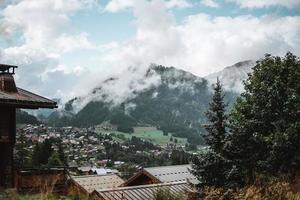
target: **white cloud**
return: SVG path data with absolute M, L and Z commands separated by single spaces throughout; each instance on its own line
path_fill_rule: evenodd
M 214 7 L 215 8 L 219 7 L 219 4 L 214 0 L 201 0 L 201 2 L 200 3 L 206 6 L 210 7 Z
M 52 72 L 60 65 L 62 54 L 82 49 L 91 49 L 93 47 L 88 38 L 88 34 L 84 32 L 78 33 L 72 33 L 72 29 L 70 23 L 70 16 L 77 11 L 88 8 L 95 4 L 95 0 L 27 0 L 25 1 L 17 1 L 8 5 L 1 10 L 0 19 L 0 35 L 7 38 L 12 41 L 10 47 L 0 49 L 1 53 L 0 61 L 5 63 L 16 64 L 22 66 L 18 70 L 19 77 L 27 77 L 17 80 L 18 84 L 37 92 L 41 92 L 46 95 L 53 95 L 57 89 L 64 86 L 57 84 L 63 81 L 68 85 L 67 81 L 74 81 L 71 76 L 76 77 L 76 73 L 69 73 L 66 69 L 57 71 L 57 73 Z M 61 72 L 61 76 L 57 75 Z M 50 75 L 55 74 L 56 76 Z
M 277 55 L 284 55 L 288 50 L 300 55 L 300 17 L 260 16 L 215 17 L 203 14 L 197 14 L 186 17 L 182 23 L 178 24 L 171 8 L 185 7 L 190 4 L 183 4 L 190 1 L 174 0 L 170 1 L 160 0 L 112 0 L 106 5 L 105 9 L 110 12 L 116 12 L 126 9 L 131 9 L 135 18 L 136 33 L 129 39 L 119 42 L 112 42 L 95 47 L 89 40 L 87 32 L 73 33 L 70 21 L 72 16 L 76 11 L 90 7 L 95 2 L 91 0 L 82 1 L 78 0 L 26 0 L 6 7 L 1 14 L 1 27 L 2 33 L 10 38 L 18 38 L 11 47 L 0 49 L 0 61 L 23 66 L 18 71 L 19 78 L 17 83 L 28 88 L 51 96 L 55 94 L 62 95 L 66 98 L 73 95 L 82 95 L 100 84 L 104 80 L 110 77 L 118 77 L 118 81 L 112 83 L 102 90 L 111 93 L 110 99 L 115 99 L 117 103 L 122 101 L 136 90 L 142 90 L 152 84 L 158 84 L 156 79 L 143 83 L 145 73 L 151 63 L 177 67 L 201 76 L 220 70 L 225 66 L 233 65 L 237 61 L 260 58 L 266 53 L 271 53 Z M 77 49 L 88 49 L 99 57 L 95 58 L 93 69 L 82 66 L 72 67 L 61 64 L 65 54 L 75 51 Z M 129 67 L 136 70 L 128 70 Z
M 106 10 L 110 12 L 116 12 L 132 7 L 134 4 L 135 0 L 110 0 L 106 6 L 105 9 Z
M 121 11 L 126 9 L 135 7 L 139 2 L 143 2 L 145 0 L 110 0 L 106 6 L 105 5 L 105 10 L 109 11 L 110 12 L 116 12 Z M 165 5 L 163 6 L 169 9 L 176 8 L 187 8 L 192 6 L 192 4 L 188 1 L 190 0 L 162 0 L 161 3 L 162 1 Z
M 84 48 L 92 46 L 88 43 L 87 34 L 83 33 L 76 35 L 67 34 L 69 26 L 69 16 L 74 12 L 90 5 L 94 1 L 88 0 L 45 0 L 41 1 L 37 0 L 28 0 L 26 1 L 21 1 L 17 4 L 9 5 L 2 11 L 2 21 L 1 25 L 2 29 L 9 37 L 13 37 L 15 33 L 21 33 L 24 43 L 22 44 L 32 48 L 38 49 L 46 47 L 48 51 L 58 51 L 72 50 L 83 47 Z M 78 43 L 71 46 L 75 48 L 64 47 L 67 42 L 70 47 L 70 43 Z
M 139 0 L 132 5 L 133 13 L 136 19 L 135 22 L 137 30 L 135 36 L 129 40 L 118 43 L 114 42 L 103 46 L 98 59 L 98 65 L 103 67 L 100 73 L 95 73 L 95 78 L 89 78 L 89 87 L 94 88 L 98 83 L 98 87 L 105 74 L 105 75 L 119 78 L 103 90 L 110 94 L 110 100 L 113 99 L 117 102 L 121 102 L 131 95 L 134 90 L 139 88 L 139 80 L 143 80 L 145 72 L 151 63 L 161 64 L 167 66 L 174 66 L 191 72 L 200 76 L 204 76 L 210 73 L 218 71 L 239 61 L 252 59 L 255 60 L 263 57 L 265 53 L 270 53 L 276 55 L 284 55 L 288 50 L 300 55 L 300 17 L 284 17 L 264 16 L 258 17 L 247 15 L 248 16 L 226 17 L 214 17 L 203 14 L 193 15 L 186 18 L 182 24 L 178 25 L 173 15 L 167 8 L 165 2 L 160 0 L 146 1 Z M 128 66 L 133 67 L 136 71 L 127 70 Z M 98 77 L 101 73 L 102 79 Z
M 136 21 L 137 31 L 135 37 L 127 41 L 118 44 L 114 44 L 109 50 L 102 52 L 100 59 L 101 65 L 121 67 L 120 62 L 125 66 L 137 66 L 144 67 L 152 63 L 175 66 L 191 72 L 201 76 L 220 70 L 225 66 L 229 66 L 241 60 L 256 59 L 263 57 L 265 53 L 271 53 L 277 55 L 284 55 L 288 50 L 300 55 L 300 43 L 299 39 L 300 31 L 300 16 L 291 17 L 269 16 L 268 15 L 257 17 L 249 15 L 245 16 L 229 17 L 214 17 L 203 14 L 194 15 L 187 17 L 183 23 L 179 25 L 176 22 L 172 13 L 168 11 L 163 1 L 154 0 L 152 1 L 139 1 L 134 4 L 132 8 Z
M 184 24 L 178 27 L 181 36 L 186 48 L 186 52 L 182 57 L 181 64 L 190 67 L 186 69 L 200 75 L 204 75 L 221 69 L 222 67 L 231 65 L 238 61 L 252 59 L 256 60 L 260 58 L 266 53 L 271 53 L 277 55 L 283 55 L 289 50 L 299 55 L 300 51 L 300 43 L 299 39 L 300 29 L 300 17 L 277 17 L 265 16 L 259 17 L 249 16 L 227 17 L 212 17 L 202 14 L 188 17 Z
M 300 5 L 300 0 L 226 0 L 229 2 L 234 2 L 244 8 L 260 8 L 274 6 L 283 6 L 288 8 L 292 8 Z
M 166 3 L 166 7 L 169 8 L 187 8 L 192 7 L 192 5 L 189 1 L 185 0 L 167 0 Z

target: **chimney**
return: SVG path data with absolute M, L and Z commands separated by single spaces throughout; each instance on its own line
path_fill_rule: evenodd
M 14 93 L 18 92 L 14 79 L 13 74 L 14 76 L 15 69 L 17 66 L 8 65 L 2 64 L 0 64 L 0 92 L 13 93 Z

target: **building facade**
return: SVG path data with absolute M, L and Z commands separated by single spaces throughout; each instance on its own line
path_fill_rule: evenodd
M 25 90 L 17 87 L 15 83 L 13 75 L 15 74 L 15 70 L 17 66 L 8 65 L 0 64 L 0 188 L 10 188 L 14 187 L 14 178 L 13 153 L 15 141 L 16 133 L 16 109 L 23 108 L 29 109 L 48 108 L 56 108 L 56 102 L 40 96 Z

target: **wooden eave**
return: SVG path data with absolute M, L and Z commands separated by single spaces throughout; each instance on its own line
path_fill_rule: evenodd
M 127 185 L 136 179 L 140 176 L 142 175 L 146 175 L 148 177 L 153 180 L 154 183 L 161 183 L 161 181 L 157 178 L 145 170 L 143 169 L 141 170 L 133 176 L 126 181 L 126 182 L 121 185 L 124 186 L 129 186 Z

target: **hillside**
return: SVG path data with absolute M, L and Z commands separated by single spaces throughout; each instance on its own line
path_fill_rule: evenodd
M 118 130 L 125 132 L 131 132 L 133 126 L 155 126 L 162 131 L 173 133 L 175 136 L 186 137 L 195 143 L 202 143 L 201 135 L 204 131 L 202 126 L 206 121 L 205 114 L 211 95 L 211 84 L 206 79 L 194 75 L 188 72 L 171 67 L 157 66 L 152 65 L 147 71 L 141 79 L 136 82 L 141 83 L 159 78 L 159 84 L 153 84 L 141 90 L 136 90 L 132 89 L 132 95 L 117 105 L 108 91 L 107 87 L 116 84 L 119 78 L 111 78 L 104 81 L 87 96 L 75 98 L 66 103 L 64 110 L 60 110 L 53 113 L 49 116 L 48 121 L 50 125 L 61 126 L 71 125 L 85 127 L 100 124 L 105 121 L 109 121 L 113 124 L 118 126 Z M 235 100 L 238 93 L 234 91 L 228 91 L 226 94 L 226 101 L 232 104 Z M 83 107 L 78 109 L 81 105 Z
M 16 123 L 19 124 L 38 124 L 39 122 L 39 121 L 35 116 L 31 115 L 25 111 L 18 109 L 16 111 Z
M 255 64 L 255 62 L 250 60 L 246 60 L 246 61 L 239 62 L 231 66 L 226 67 L 222 70 L 221 71 L 210 74 L 209 75 L 204 77 L 206 79 L 211 83 L 217 82 L 216 81 L 216 80 L 218 76 L 223 85 L 225 89 L 225 90 L 230 91 L 242 92 L 243 90 L 243 80 L 247 80 L 247 75 L 250 71 L 251 73 L 251 69 Z

